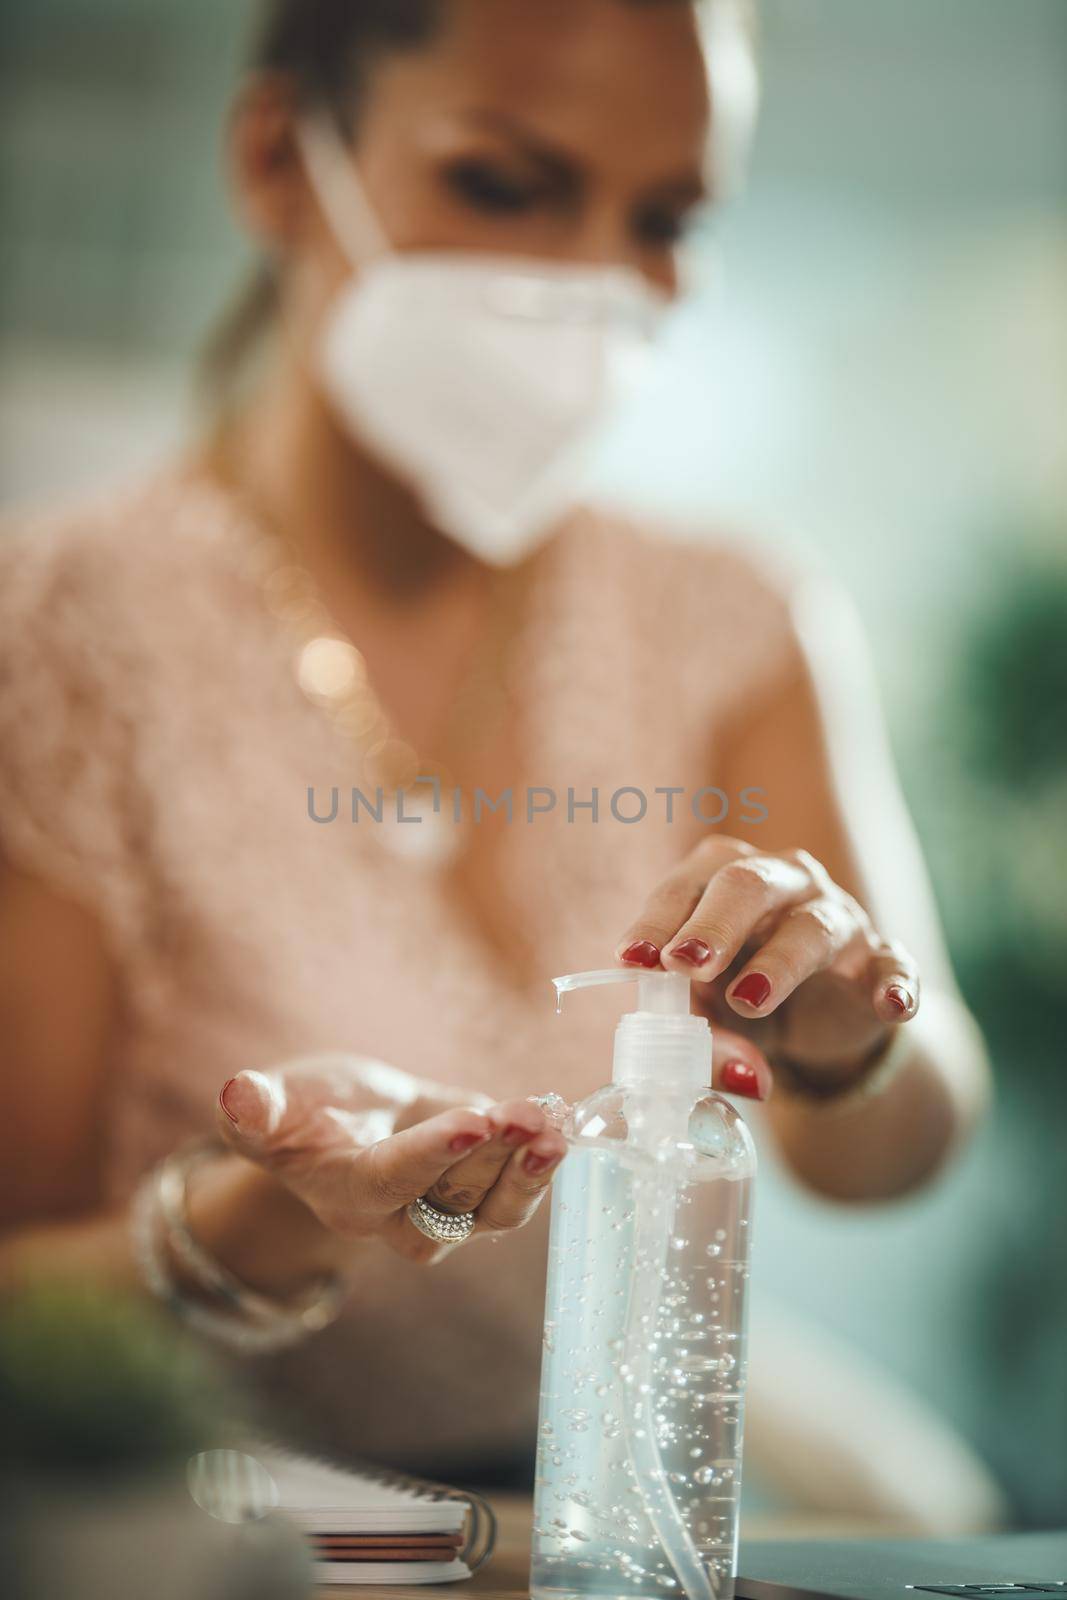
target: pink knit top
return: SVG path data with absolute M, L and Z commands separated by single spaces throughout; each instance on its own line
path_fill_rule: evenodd
M 326 1049 L 374 1056 L 427 1077 L 508 1097 L 554 1089 L 574 1099 L 608 1078 L 616 992 L 583 994 L 557 1019 L 549 979 L 558 973 L 611 964 L 614 945 L 655 883 L 708 828 L 693 816 L 691 795 L 722 780 L 715 759 L 728 719 L 774 693 L 793 664 L 789 568 L 733 543 L 686 543 L 599 507 L 577 510 L 541 552 L 528 605 L 509 651 L 509 706 L 522 736 L 514 816 L 500 860 L 499 890 L 527 928 L 538 966 L 518 985 L 451 899 L 440 867 L 395 853 L 365 813 L 353 824 L 345 799 L 360 781 L 359 754 L 296 683 L 290 638 L 263 602 L 249 512 L 215 483 L 172 467 L 121 491 L 23 518 L 0 541 L 0 846 L 12 861 L 94 909 L 102 924 L 121 980 L 122 1014 L 109 1085 L 107 1179 L 111 1200 L 125 1198 L 139 1174 L 185 1136 L 211 1128 L 218 1087 L 236 1071 Z M 546 1209 L 521 1235 L 466 1245 L 429 1272 L 369 1249 L 348 1311 L 336 1326 L 299 1351 L 263 1364 L 274 1394 L 290 1393 L 324 1442 L 382 1459 L 452 1472 L 531 1449 L 536 1411 Z M 527 785 L 556 790 L 556 809 L 524 820 Z M 309 785 L 323 808 L 334 784 L 343 798 L 335 822 L 309 819 Z M 668 823 L 665 787 L 681 788 Z

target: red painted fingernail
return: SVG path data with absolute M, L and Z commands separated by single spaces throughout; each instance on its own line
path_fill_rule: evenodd
M 912 1001 L 910 994 L 900 985 L 893 984 L 886 989 L 885 999 L 902 1015 L 911 1009 Z
M 558 1163 L 561 1157 L 557 1155 L 547 1156 L 538 1154 L 534 1152 L 528 1152 L 525 1157 L 523 1163 L 524 1170 L 531 1176 L 542 1174 Z
M 487 1136 L 479 1133 L 468 1132 L 459 1134 L 450 1141 L 449 1147 L 454 1153 L 468 1150 L 484 1142 Z
M 687 964 L 698 966 L 705 964 L 711 958 L 711 951 L 708 945 L 701 939 L 694 937 L 689 937 L 680 944 L 671 948 L 669 954 Z
M 501 1138 L 505 1144 L 517 1146 L 532 1139 L 536 1136 L 536 1131 L 532 1131 L 518 1124 L 511 1123 L 502 1130 Z
M 637 965 L 648 968 L 654 968 L 659 965 L 660 957 L 660 952 L 657 946 L 651 942 L 646 940 L 633 942 L 620 953 L 619 959 L 624 963 Z
M 752 1065 L 741 1060 L 732 1060 L 725 1063 L 721 1074 L 722 1086 L 727 1092 L 754 1099 L 763 1099 L 758 1072 Z
M 219 1094 L 219 1105 L 232 1124 L 237 1124 L 238 1118 L 227 1099 L 228 1094 L 232 1103 L 233 1096 L 232 1092 L 236 1082 L 236 1078 L 230 1078 L 223 1086 Z
M 732 989 L 732 997 L 746 1002 L 755 1008 L 764 1004 L 771 992 L 770 980 L 761 972 L 751 972 L 741 979 Z

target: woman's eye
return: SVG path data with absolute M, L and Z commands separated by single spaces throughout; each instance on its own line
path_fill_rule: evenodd
M 642 242 L 653 245 L 669 246 L 678 243 L 689 229 L 689 219 L 687 214 L 656 208 L 651 208 L 644 211 L 638 216 L 636 230 Z
M 448 181 L 461 198 L 484 210 L 499 212 L 513 212 L 521 210 L 530 204 L 535 197 L 535 192 L 525 185 L 516 182 L 486 163 L 470 161 L 457 164 L 448 170 Z

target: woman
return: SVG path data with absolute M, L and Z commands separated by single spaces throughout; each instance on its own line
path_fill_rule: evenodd
M 259 286 L 224 342 L 243 362 L 223 419 L 180 461 L 122 494 L 41 518 L 2 545 L 1 1010 L 7 1049 L 0 1155 L 3 1278 L 74 1267 L 165 1295 L 206 1332 L 254 1351 L 294 1342 L 335 1315 L 334 1273 L 353 1286 L 337 1320 L 267 1369 L 333 1444 L 428 1469 L 484 1473 L 530 1452 L 540 1334 L 543 1231 L 530 1226 L 499 1247 L 449 1244 L 452 1215 L 493 1241 L 531 1217 L 565 1148 L 539 1091 L 577 1097 L 603 1079 L 612 1002 L 587 997 L 564 1026 L 546 1003 L 550 975 L 609 961 L 687 972 L 716 1029 L 715 1085 L 760 1102 L 784 1160 L 821 1194 L 860 1200 L 900 1195 L 929 1178 L 968 1132 L 985 1094 L 983 1048 L 955 992 L 850 615 L 822 580 L 780 568 L 731 541 L 693 547 L 567 497 L 559 443 L 590 412 L 587 370 L 616 353 L 678 293 L 680 244 L 723 138 L 714 51 L 689 0 L 420 0 L 356 7 L 339 0 L 274 0 L 261 51 L 234 108 L 229 146 L 238 210 L 265 258 Z M 228 1150 L 201 1162 L 181 1153 L 217 1119 Z M 558 305 L 609 307 L 589 325 Z

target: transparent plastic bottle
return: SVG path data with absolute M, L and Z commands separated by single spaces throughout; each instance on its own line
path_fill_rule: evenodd
M 639 1008 L 623 1018 L 616 1033 L 613 1082 L 571 1109 L 565 1127 L 571 1149 L 554 1184 L 540 1406 L 531 1584 L 534 1600 L 590 1595 L 635 1600 L 732 1600 L 738 1532 L 745 1363 L 745 1318 L 754 1152 L 749 1132 L 732 1104 L 711 1090 L 711 1035 L 706 1021 L 689 1014 L 689 983 L 682 975 L 614 970 L 556 979 L 557 992 L 600 982 L 639 981 Z

